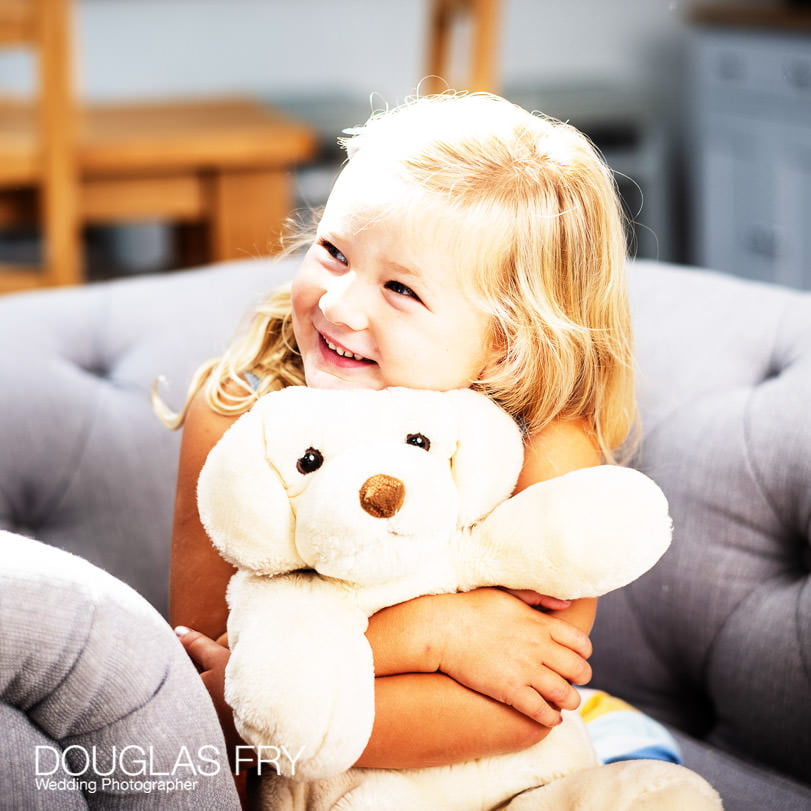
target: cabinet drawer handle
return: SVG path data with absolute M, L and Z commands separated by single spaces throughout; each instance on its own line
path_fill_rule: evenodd
M 717 62 L 717 74 L 720 79 L 724 81 L 738 81 L 744 78 L 746 73 L 746 65 L 744 59 L 738 54 L 729 52 L 719 54 Z
M 763 226 L 752 226 L 745 236 L 744 243 L 746 248 L 749 253 L 763 259 L 772 260 L 777 259 L 778 249 L 778 240 L 774 229 Z
M 789 85 L 795 89 L 804 90 L 811 89 L 811 62 L 797 59 L 784 63 L 783 74 L 784 78 Z

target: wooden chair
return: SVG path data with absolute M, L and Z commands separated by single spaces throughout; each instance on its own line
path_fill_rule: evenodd
M 49 0 L 4 0 L 0 5 L 0 47 L 29 48 L 37 55 L 37 75 L 39 91 L 32 105 L 10 100 L 0 101 L 0 189 L 10 189 L 13 194 L 0 195 L 0 225 L 19 225 L 33 219 L 39 222 L 43 237 L 43 268 L 28 272 L 0 264 L 0 291 L 42 284 L 70 284 L 79 280 L 81 273 L 81 257 L 78 220 L 78 194 L 75 156 L 76 128 L 69 71 L 64 67 L 71 63 L 68 11 L 66 4 Z M 41 192 L 35 197 L 32 193 L 34 186 Z
M 499 84 L 497 64 L 500 21 L 500 0 L 431 0 L 429 10 L 427 68 L 427 76 L 421 85 L 421 91 L 428 93 L 440 92 L 447 89 L 497 92 Z M 457 66 L 455 46 L 460 38 L 467 39 L 468 63 L 465 76 L 454 76 L 454 70 Z
M 24 44 L 38 54 L 39 95 L 34 103 L 0 102 L 0 227 L 35 220 L 43 230 L 44 266 L 34 271 L 0 267 L 0 292 L 28 287 L 71 284 L 84 280 L 80 231 L 82 225 L 159 219 L 203 227 L 201 261 L 216 261 L 272 253 L 278 249 L 278 237 L 293 206 L 292 168 L 315 154 L 316 137 L 309 127 L 264 104 L 243 98 L 114 105 L 80 106 L 72 98 L 71 0 L 0 0 L 0 45 Z

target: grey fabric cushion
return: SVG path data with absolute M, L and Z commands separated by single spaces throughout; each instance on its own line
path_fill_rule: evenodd
M 192 663 L 166 623 L 141 596 L 87 561 L 35 541 L 0 531 L 0 718 L 4 724 L 0 742 L 0 807 L 22 809 L 87 807 L 94 809 L 184 809 L 207 806 L 230 811 L 240 807 L 216 713 Z M 173 776 L 194 776 L 175 791 L 144 791 L 143 784 Z M 43 778 L 55 781 L 51 789 L 36 785 Z M 196 768 L 176 767 L 179 762 L 193 763 Z
M 631 277 L 640 369 L 639 391 L 645 436 L 636 464 L 658 481 L 668 495 L 675 524 L 674 544 L 658 566 L 638 582 L 602 600 L 594 636 L 596 682 L 687 732 L 808 781 L 811 756 L 811 588 L 809 584 L 809 537 L 811 530 L 811 296 L 704 273 L 637 264 Z
M 734 756 L 723 750 L 675 731 L 674 734 L 680 746 L 685 766 L 698 772 L 722 795 L 725 811 L 765 811 L 770 808 L 782 811 L 807 811 L 811 806 L 811 789 L 752 760 L 745 760 Z

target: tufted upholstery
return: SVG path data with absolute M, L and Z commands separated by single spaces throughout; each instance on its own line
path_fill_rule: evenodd
M 84 288 L 0 297 L 0 518 L 0 528 L 23 533 L 84 556 L 135 587 L 165 614 L 167 605 L 168 553 L 179 434 L 166 429 L 156 418 L 149 403 L 149 390 L 157 375 L 165 375 L 168 385 L 162 390 L 172 406 L 179 406 L 192 372 L 201 361 L 219 353 L 249 304 L 283 276 L 285 265 L 271 271 L 266 262 L 218 270 L 89 286 Z
M 640 369 L 639 393 L 644 422 L 644 439 L 636 465 L 656 479 L 668 494 L 675 526 L 675 542 L 660 565 L 634 585 L 601 601 L 596 639 L 595 670 L 603 684 L 697 737 L 811 782 L 811 422 L 811 296 L 704 274 L 639 267 L 633 278 L 633 304 Z
M 811 808 L 811 602 L 809 538 L 811 523 L 811 296 L 701 272 L 639 262 L 630 272 L 637 337 L 644 438 L 637 464 L 661 483 L 670 498 L 676 526 L 675 544 L 657 568 L 633 585 L 602 600 L 595 632 L 595 683 L 625 697 L 678 729 L 688 764 L 707 776 L 724 795 L 727 808 Z M 169 535 L 179 435 L 166 430 L 151 413 L 147 392 L 158 373 L 167 375 L 166 397 L 177 406 L 195 365 L 221 349 L 245 308 L 263 291 L 291 273 L 295 260 L 284 263 L 246 262 L 224 268 L 0 298 L 0 527 L 23 532 L 84 555 L 131 584 L 165 611 Z

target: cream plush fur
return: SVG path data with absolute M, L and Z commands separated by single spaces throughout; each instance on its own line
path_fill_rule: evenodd
M 490 809 L 522 793 L 572 775 L 572 807 L 603 808 L 575 773 L 595 771 L 596 759 L 579 715 L 572 713 L 540 743 L 522 752 L 442 768 L 396 771 L 351 768 L 369 741 L 374 716 L 374 676 L 371 651 L 364 634 L 369 616 L 383 607 L 419 596 L 495 585 L 531 589 L 565 599 L 599 595 L 628 583 L 650 568 L 668 548 L 672 529 L 665 497 L 652 480 L 631 469 L 607 466 L 578 470 L 510 496 L 522 464 L 522 440 L 514 421 L 487 398 L 468 389 L 443 393 L 405 389 L 335 391 L 292 387 L 265 396 L 228 430 L 209 455 L 199 478 L 198 497 L 201 519 L 215 546 L 238 570 L 228 588 L 231 657 L 226 674 L 226 697 L 241 735 L 279 768 L 283 776 L 263 781 L 266 808 Z M 661 783 L 660 764 L 649 762 L 628 783 L 638 795 Z M 695 774 L 675 767 L 680 790 L 714 793 Z M 600 767 L 601 781 L 590 779 L 606 807 L 619 808 Z

